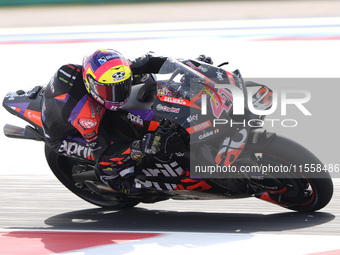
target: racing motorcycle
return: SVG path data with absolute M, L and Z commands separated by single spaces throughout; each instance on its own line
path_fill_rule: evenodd
M 89 147 L 81 147 L 67 142 L 58 153 L 45 144 L 45 157 L 52 171 L 62 184 L 79 197 L 98 206 L 116 209 L 130 208 L 140 203 L 153 203 L 170 199 L 187 200 L 227 199 L 253 197 L 267 201 L 292 210 L 302 212 L 319 210 L 328 204 L 333 194 L 333 184 L 329 173 L 320 160 L 304 147 L 291 140 L 264 130 L 261 124 L 265 116 L 252 113 L 246 99 L 250 88 L 257 87 L 251 98 L 252 107 L 261 110 L 271 109 L 272 103 L 273 91 L 264 85 L 249 81 L 245 83 L 238 69 L 230 72 L 223 69 L 223 64 L 216 66 L 195 60 L 175 60 L 170 58 L 164 63 L 158 75 L 147 75 L 142 79 L 143 83 L 132 86 L 130 99 L 123 109 L 115 112 L 107 111 L 104 118 L 110 119 L 118 117 L 124 119 L 126 125 L 119 130 L 119 135 L 130 141 L 141 139 L 147 132 L 155 132 L 161 137 L 162 149 L 154 155 L 147 156 L 137 161 L 134 173 L 129 179 L 140 192 L 133 194 L 126 192 L 116 192 L 99 181 L 95 174 L 95 164 Z M 5 136 L 40 141 L 45 141 L 42 125 L 41 108 L 45 90 L 45 86 L 37 86 L 32 89 L 7 93 L 2 104 L 10 112 L 30 123 L 24 128 L 6 124 L 4 128 Z M 235 109 L 241 105 L 242 114 L 236 114 Z M 310 171 L 309 166 L 315 166 L 320 171 Z M 237 95 L 244 96 L 243 102 Z

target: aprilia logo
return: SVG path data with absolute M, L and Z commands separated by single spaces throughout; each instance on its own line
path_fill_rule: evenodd
M 87 146 L 84 146 L 79 144 L 75 142 L 69 142 L 64 140 L 58 151 L 60 153 L 65 153 L 66 155 L 82 157 L 83 158 L 88 158 L 92 156 L 92 149 Z
M 128 119 L 132 122 L 138 125 L 142 126 L 144 125 L 143 120 L 140 115 L 135 115 L 131 113 L 128 113 L 127 118 Z

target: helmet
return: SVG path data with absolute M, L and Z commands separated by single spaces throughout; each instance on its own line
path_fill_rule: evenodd
M 86 88 L 93 98 L 100 103 L 107 109 L 112 110 L 116 110 L 124 106 L 128 101 L 131 91 L 131 85 L 132 81 L 130 65 L 123 55 L 114 50 L 108 49 L 101 49 L 96 51 L 92 54 L 84 58 L 82 70 L 83 78 Z

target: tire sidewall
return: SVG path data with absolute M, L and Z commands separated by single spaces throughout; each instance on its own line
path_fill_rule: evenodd
M 269 143 L 269 144 L 259 151 L 257 151 L 256 146 L 252 148 L 252 152 L 265 153 L 276 157 L 282 160 L 287 163 L 297 167 L 314 164 L 323 166 L 322 162 L 312 153 L 308 150 L 299 144 L 287 138 L 276 135 Z M 309 169 L 302 167 L 302 172 L 298 171 L 297 176 L 295 173 L 291 174 L 292 178 L 296 178 L 300 175 L 302 179 L 306 179 L 311 186 L 314 193 L 314 197 L 313 201 L 305 205 L 300 205 L 287 207 L 287 208 L 298 211 L 313 211 L 318 210 L 322 208 L 328 204 L 332 196 L 333 192 L 333 183 L 330 175 L 328 171 L 313 172 L 309 171 Z

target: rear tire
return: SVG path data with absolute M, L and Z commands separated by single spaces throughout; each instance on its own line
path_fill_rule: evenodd
M 281 195 L 280 200 L 275 203 L 289 209 L 301 212 L 309 212 L 319 210 L 326 206 L 332 198 L 333 192 L 333 183 L 330 175 L 328 171 L 311 172 L 311 169 L 302 167 L 302 171 L 296 172 L 291 171 L 281 180 L 289 189 Z M 268 164 L 292 166 L 301 166 L 314 164 L 320 166 L 324 166 L 319 159 L 304 147 L 289 139 L 279 136 L 275 136 L 267 146 L 263 149 L 252 148 L 250 152 L 262 154 L 262 158 L 258 160 L 258 164 Z
M 105 196 L 101 196 L 89 190 L 76 187 L 75 183 L 72 177 L 72 167 L 79 164 L 83 164 L 83 162 L 74 158 L 67 157 L 59 154 L 55 152 L 47 145 L 45 145 L 45 155 L 50 168 L 54 174 L 63 185 L 73 193 L 84 200 L 90 203 L 101 207 L 115 209 L 124 209 L 131 208 L 139 204 L 139 201 L 131 200 L 127 198 L 115 198 L 111 196 L 109 197 Z

